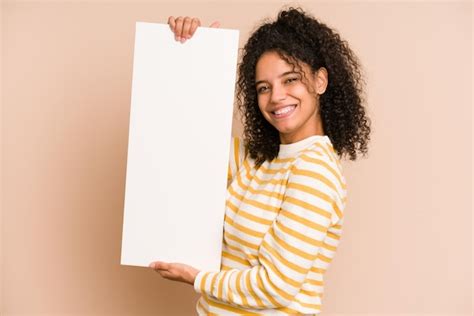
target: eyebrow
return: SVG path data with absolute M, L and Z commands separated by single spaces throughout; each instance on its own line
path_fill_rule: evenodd
M 286 72 L 285 72 L 278 76 L 278 78 L 280 78 L 289 74 L 300 74 L 294 71 L 288 71 Z M 265 82 L 265 80 L 260 80 L 256 82 L 255 85 L 256 86 L 261 83 Z

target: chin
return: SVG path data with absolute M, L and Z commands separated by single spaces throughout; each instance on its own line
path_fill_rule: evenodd
M 274 126 L 280 134 L 291 134 L 294 130 L 294 128 L 286 126 Z

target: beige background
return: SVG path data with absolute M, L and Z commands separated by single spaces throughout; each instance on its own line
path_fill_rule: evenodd
M 1 29 L 2 146 L 1 315 L 192 315 L 197 297 L 190 286 L 164 280 L 148 269 L 119 265 L 120 257 L 135 21 L 166 22 L 168 15 L 196 15 L 207 25 L 218 18 L 224 27 L 241 29 L 241 44 L 260 18 L 274 16 L 281 6 L 278 1 L 191 4 L 181 3 L 99 1 L 93 2 L 66 1 L 2 2 Z M 336 28 L 359 56 L 365 68 L 369 114 L 373 121 L 373 133 L 369 156 L 357 162 L 343 162 L 349 186 L 349 198 L 344 235 L 335 260 L 327 274 L 323 315 L 471 315 L 472 301 L 472 53 L 472 28 L 473 6 L 470 2 L 313 2 L 302 5 L 323 21 Z M 235 121 L 234 131 L 237 135 L 242 127 Z M 189 84 L 183 77 L 183 87 Z

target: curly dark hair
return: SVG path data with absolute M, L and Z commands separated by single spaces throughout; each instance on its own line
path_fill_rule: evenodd
M 328 73 L 328 85 L 325 92 L 320 97 L 320 111 L 324 132 L 331 141 L 337 154 L 341 157 L 349 156 L 350 160 L 356 160 L 358 152 L 367 155 L 367 145 L 370 138 L 370 120 L 366 115 L 363 105 L 363 89 L 364 83 L 361 73 L 359 60 L 349 47 L 347 41 L 341 39 L 340 35 L 335 31 L 303 11 L 303 9 L 290 7 L 286 10 L 279 11 L 277 21 L 264 23 L 253 32 L 243 49 L 241 62 L 238 69 L 237 94 L 237 102 L 243 118 L 245 146 L 250 157 L 254 159 L 257 166 L 261 165 L 265 160 L 270 161 L 277 157 L 280 143 L 278 130 L 265 119 L 258 106 L 257 90 L 255 86 L 256 65 L 259 59 L 265 52 L 274 51 L 295 69 L 301 69 L 300 62 L 308 64 L 313 72 L 324 66 Z

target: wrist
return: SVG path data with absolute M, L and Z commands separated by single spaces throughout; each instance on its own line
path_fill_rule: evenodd
M 199 271 L 194 281 L 194 288 L 196 292 L 197 293 L 201 293 L 206 289 L 202 288 L 200 287 L 202 286 L 206 287 L 205 286 L 202 281 L 204 280 L 202 279 L 206 279 L 209 272 L 201 271 Z
M 196 269 L 192 269 L 189 274 L 188 281 L 188 282 L 190 285 L 194 285 L 195 280 L 197 276 L 200 271 Z

